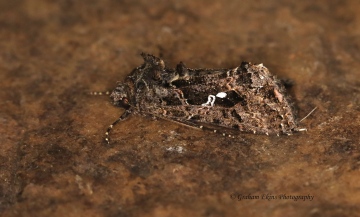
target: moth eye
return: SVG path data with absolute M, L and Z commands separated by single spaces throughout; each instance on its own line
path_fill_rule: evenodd
M 124 104 L 128 104 L 129 101 L 128 100 L 126 97 L 123 97 L 122 100 Z

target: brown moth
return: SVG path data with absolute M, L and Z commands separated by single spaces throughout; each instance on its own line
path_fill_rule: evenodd
M 289 135 L 294 132 L 307 130 L 298 126 L 291 101 L 281 81 L 274 77 L 263 64 L 252 64 L 248 62 L 242 62 L 238 67 L 231 69 L 188 69 L 181 61 L 175 69 L 167 68 L 163 60 L 150 54 L 141 53 L 144 63 L 132 71 L 122 83 L 118 83 L 117 87 L 112 91 L 110 96 L 114 105 L 124 108 L 125 112 L 107 129 L 105 141 L 109 142 L 109 133 L 113 126 L 127 117 L 131 114 L 147 115 L 174 121 L 190 126 L 211 130 L 215 132 L 224 132 L 228 130 L 258 134 L 275 135 L 285 134 Z M 93 94 L 101 94 L 101 92 L 93 92 Z

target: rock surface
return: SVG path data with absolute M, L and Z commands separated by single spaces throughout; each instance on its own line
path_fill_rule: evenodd
M 358 0 L 310 1 L 261 0 L 257 1 L 176 0 L 134 1 L 129 0 L 79 1 L 16 0 L 0 2 L 0 213 L 4 216 L 239 216 L 359 216 L 360 190 L 360 155 L 359 150 L 360 112 L 360 4 Z M 86 92 L 112 89 L 134 68 L 142 63 L 140 51 L 160 56 L 172 67 L 182 60 L 190 68 L 234 68 L 242 61 L 262 63 L 275 75 L 293 81 L 292 94 L 297 102 L 300 118 L 317 106 L 316 111 L 301 123 L 309 131 L 289 136 L 271 137 L 247 134 L 239 135 L 237 139 L 223 138 L 216 134 L 193 129 L 163 120 L 155 121 L 148 117 L 134 116 L 113 128 L 110 145 L 106 145 L 103 140 L 105 129 L 124 111 L 111 105 L 108 98 L 88 96 Z M 285 197 L 282 196 L 313 196 L 312 201 Z

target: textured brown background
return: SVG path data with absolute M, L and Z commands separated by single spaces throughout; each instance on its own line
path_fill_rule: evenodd
M 2 216 L 235 216 L 360 216 L 360 155 L 359 151 L 360 117 L 360 4 L 358 0 L 287 1 L 283 0 L 238 1 L 192 0 L 155 1 L 107 0 L 101 1 L 1 0 L 0 6 L 0 212 Z M 204 131 L 199 131 L 162 120 L 155 121 L 145 117 L 134 116 L 116 127 L 112 133 L 112 144 L 103 144 L 103 136 L 107 126 L 124 111 L 112 106 L 107 97 L 93 97 L 83 94 L 89 90 L 110 90 L 142 61 L 139 55 L 142 51 L 161 56 L 171 68 L 181 60 L 193 68 L 209 67 L 228 68 L 238 66 L 242 60 L 262 63 L 281 78 L 288 78 L 295 82 L 291 92 L 296 99 L 301 118 L 317 105 L 318 110 L 301 123 L 309 131 L 289 137 L 270 137 L 255 135 L 243 135 L 234 140 Z M 315 197 L 313 201 L 274 200 L 232 200 L 231 193 L 258 195 L 266 194 L 311 195 Z

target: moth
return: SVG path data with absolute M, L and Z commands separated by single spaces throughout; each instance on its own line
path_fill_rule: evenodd
M 194 69 L 188 68 L 181 61 L 174 69 L 166 67 L 163 60 L 150 54 L 141 53 L 144 63 L 133 70 L 126 78 L 124 82 L 120 82 L 112 92 L 107 92 L 112 100 L 114 105 L 125 109 L 124 113 L 112 124 L 107 128 L 105 141 L 109 143 L 109 134 L 113 126 L 127 118 L 131 114 L 137 114 L 166 119 L 194 127 L 210 130 L 214 132 L 227 132 L 227 130 L 257 134 L 276 135 L 285 134 L 290 135 L 294 132 L 307 130 L 303 128 L 299 128 L 291 100 L 287 94 L 284 86 L 281 81 L 271 74 L 263 64 L 253 64 L 249 62 L 242 62 L 238 67 L 230 69 Z M 92 94 L 103 94 L 103 92 L 92 92 Z

